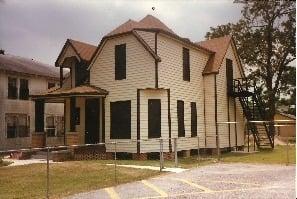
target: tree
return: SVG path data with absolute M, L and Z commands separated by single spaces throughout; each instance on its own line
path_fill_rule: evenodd
M 296 24 L 296 15 L 295 13 L 296 3 L 292 1 L 264 1 L 251 0 L 247 1 L 242 1 L 243 7 L 241 12 L 242 16 L 240 20 L 236 23 L 230 23 L 216 27 L 211 27 L 209 32 L 206 33 L 206 39 L 209 39 L 221 36 L 232 35 L 238 48 L 238 51 L 244 65 L 249 78 L 256 81 L 262 88 L 268 110 L 268 119 L 273 121 L 276 110 L 276 103 L 281 93 L 288 88 L 290 80 L 287 76 L 295 76 L 295 72 L 290 74 L 290 63 L 296 59 L 296 53 L 295 44 L 296 38 L 295 34 Z M 294 91 L 295 89 L 295 82 L 294 84 Z

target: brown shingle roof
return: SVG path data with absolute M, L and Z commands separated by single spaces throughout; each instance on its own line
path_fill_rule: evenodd
M 48 90 L 47 92 L 38 94 L 36 95 L 31 95 L 31 97 L 35 98 L 39 98 L 58 97 L 67 97 L 72 96 L 91 95 L 100 95 L 100 96 L 109 94 L 107 93 L 109 92 L 105 90 L 94 86 L 88 85 L 83 85 L 72 88 L 59 88 Z
M 58 69 L 54 67 L 34 60 L 17 56 L 6 54 L 4 55 L 0 54 L 0 70 L 10 71 L 15 72 L 33 75 L 36 75 L 46 77 L 54 78 L 58 79 L 60 74 L 59 73 L 59 69 Z
M 216 53 L 212 55 L 208 61 L 206 66 L 203 72 L 203 74 L 216 73 L 218 73 L 222 62 L 232 38 L 231 36 L 226 36 L 222 37 L 212 39 L 195 43 Z
M 164 31 L 169 32 L 173 34 L 175 34 L 172 30 L 165 25 L 165 24 L 155 17 L 151 15 L 148 15 L 142 19 L 138 22 L 130 19 L 126 22 L 119 26 L 105 36 L 110 36 L 122 33 L 131 31 L 134 29 L 152 29 L 152 28 L 164 30 Z
M 91 58 L 97 47 L 93 45 L 79 41 L 73 40 L 74 39 L 69 39 L 69 41 L 72 45 L 78 54 L 78 56 L 82 59 L 86 61 L 90 61 Z

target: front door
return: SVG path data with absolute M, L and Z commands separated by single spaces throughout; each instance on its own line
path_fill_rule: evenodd
M 99 119 L 100 112 L 99 107 L 99 102 L 100 102 L 98 98 L 93 98 L 91 99 L 86 99 L 85 104 L 85 143 L 88 144 L 92 144 L 99 143 Z

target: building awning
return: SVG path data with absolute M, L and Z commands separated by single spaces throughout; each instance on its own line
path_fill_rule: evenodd
M 75 97 L 101 97 L 99 96 L 106 97 L 104 96 L 108 95 L 108 91 L 105 90 L 95 86 L 89 85 L 82 85 L 77 87 L 71 88 L 55 88 L 57 87 L 48 90 L 44 93 L 43 93 L 32 95 L 29 96 L 34 100 L 43 99 L 51 99 L 58 102 L 59 101 L 64 100 L 64 98 Z

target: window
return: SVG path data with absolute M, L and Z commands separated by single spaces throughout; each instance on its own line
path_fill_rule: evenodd
M 190 81 L 190 64 L 189 49 L 185 48 L 183 48 L 183 80 L 186 81 Z
M 191 137 L 196 137 L 197 135 L 197 111 L 196 102 L 191 102 Z
M 47 117 L 46 118 L 46 128 L 47 136 L 50 137 L 54 137 L 55 135 L 55 120 L 54 116 L 49 116 Z
M 227 91 L 229 95 L 232 94 L 233 90 L 233 65 L 232 60 L 228 59 L 226 59 L 226 65 L 227 81 Z
M 126 44 L 122 44 L 120 45 L 116 45 L 115 48 L 115 80 L 119 80 L 126 79 Z
M 28 81 L 27 79 L 20 79 L 20 83 L 19 94 L 19 99 L 26 100 L 30 99 L 29 98 L 29 94 Z
M 62 116 L 51 115 L 46 117 L 46 129 L 47 135 L 48 137 L 61 136 L 64 134 L 64 117 Z
M 55 87 L 55 83 L 51 82 L 48 82 L 48 89 Z
M 148 138 L 157 138 L 161 137 L 161 100 L 159 99 L 149 99 L 148 102 Z
M 30 119 L 28 115 L 24 114 L 12 114 L 8 113 L 10 114 L 6 114 L 5 118 L 6 120 L 6 130 L 7 138 L 26 137 L 30 136 L 29 135 Z
M 130 139 L 131 137 L 131 101 L 118 101 L 116 102 L 110 102 L 111 125 L 111 139 Z
M 178 100 L 177 103 L 177 111 L 178 127 L 178 137 L 185 137 L 185 133 L 184 120 L 184 102 L 180 100 Z
M 16 78 L 8 77 L 8 98 L 11 99 L 17 99 L 17 80 Z

